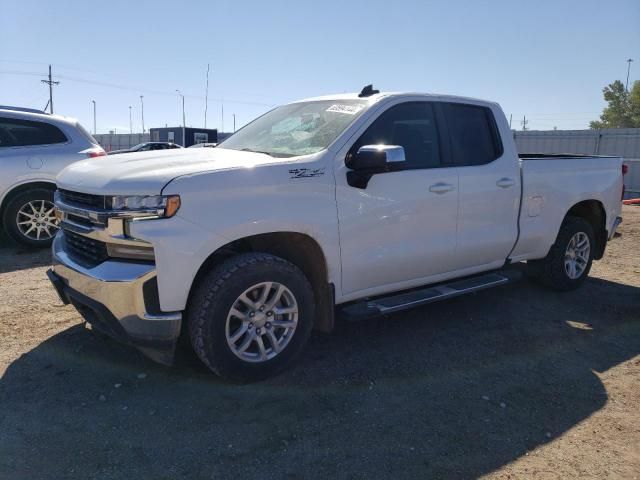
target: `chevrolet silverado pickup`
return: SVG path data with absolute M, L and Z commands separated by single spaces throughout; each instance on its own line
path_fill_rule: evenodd
M 577 288 L 586 279 L 593 261 L 601 258 L 621 219 L 622 159 L 613 157 L 518 155 L 509 126 L 499 104 L 470 98 L 416 93 L 380 93 L 369 86 L 360 93 L 311 98 L 278 107 L 250 123 L 213 149 L 180 149 L 83 160 L 68 167 L 57 176 L 55 203 L 60 229 L 53 242 L 53 266 L 48 275 L 64 303 L 72 303 L 93 327 L 137 348 L 157 362 L 172 364 L 179 339 L 186 339 L 197 355 L 212 371 L 226 378 L 249 381 L 271 376 L 296 361 L 313 329 L 330 332 L 336 311 L 349 318 L 365 319 L 506 283 L 512 279 L 508 266 L 520 262 L 531 277 L 552 288 L 565 291 Z

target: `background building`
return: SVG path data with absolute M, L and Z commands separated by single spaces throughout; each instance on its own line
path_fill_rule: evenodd
M 217 129 L 210 129 L 187 127 L 163 127 L 161 128 L 150 128 L 150 141 L 171 142 L 188 147 L 197 143 L 218 143 L 218 134 Z M 185 136 L 183 140 L 183 131 Z

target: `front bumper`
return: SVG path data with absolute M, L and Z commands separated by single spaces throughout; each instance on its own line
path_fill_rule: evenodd
M 121 342 L 136 347 L 146 355 L 157 362 L 169 365 L 173 364 L 176 344 L 180 333 L 182 316 L 180 312 L 162 312 L 159 307 L 155 265 L 151 263 L 111 259 L 105 261 L 94 267 L 86 267 L 75 261 L 64 250 L 64 231 L 55 237 L 52 248 L 53 266 L 47 273 L 63 302 L 73 304 L 89 324 Z

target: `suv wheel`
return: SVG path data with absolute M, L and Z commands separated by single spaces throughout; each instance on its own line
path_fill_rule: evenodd
M 41 188 L 35 188 L 21 193 L 10 199 L 4 211 L 3 220 L 3 226 L 8 235 L 17 242 L 23 245 L 37 248 L 50 246 L 54 237 L 58 230 L 58 223 L 56 219 L 53 198 L 54 194 L 52 190 Z
M 215 373 L 225 378 L 240 381 L 250 381 L 262 379 L 277 373 L 289 365 L 301 352 L 311 333 L 314 311 L 314 299 L 311 285 L 300 269 L 284 259 L 267 254 L 250 253 L 235 256 L 221 264 L 204 277 L 198 286 L 189 304 L 187 319 L 191 344 L 199 358 Z
M 545 259 L 528 262 L 528 268 L 533 277 L 545 285 L 556 290 L 567 291 L 578 288 L 585 280 L 589 273 L 592 263 L 595 246 L 593 229 L 590 223 L 579 217 L 566 217 L 562 224 L 556 240 Z

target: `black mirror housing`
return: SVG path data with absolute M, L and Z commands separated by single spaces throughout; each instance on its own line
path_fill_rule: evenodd
M 387 164 L 387 159 L 386 152 L 379 150 L 364 150 L 360 149 L 354 155 L 350 156 L 346 163 L 347 167 L 353 170 L 364 171 L 382 171 L 386 170 Z
M 401 162 L 405 161 L 405 156 L 403 147 L 394 145 L 366 145 L 359 148 L 355 155 L 349 156 L 345 163 L 348 168 L 359 171 L 378 172 L 384 172 L 389 170 L 389 163 Z
M 348 156 L 345 160 L 346 167 L 350 169 L 347 173 L 347 181 L 349 185 L 356 188 L 365 189 L 372 176 L 376 174 L 394 171 L 402 169 L 402 165 L 406 160 L 403 146 L 389 145 L 367 145 L 359 148 L 357 152 Z

